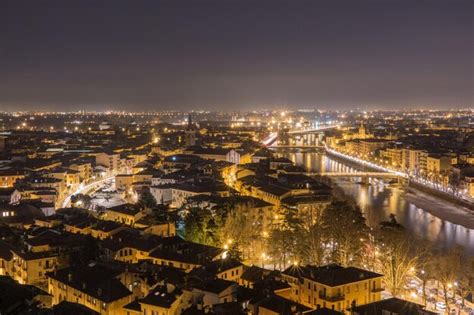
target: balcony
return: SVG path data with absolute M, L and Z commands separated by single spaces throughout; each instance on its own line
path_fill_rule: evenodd
M 341 294 L 329 296 L 321 293 L 319 294 L 319 298 L 325 301 L 333 303 L 334 302 L 338 302 L 343 301 L 345 300 L 345 296 Z
M 381 292 L 385 290 L 385 288 L 381 287 L 377 287 L 379 288 L 372 288 L 371 291 L 373 293 L 377 293 Z

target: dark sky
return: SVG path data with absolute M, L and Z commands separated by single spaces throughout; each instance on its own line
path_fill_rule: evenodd
M 388 108 L 473 107 L 473 0 L 357 0 L 269 1 L 193 0 L 145 1 L 57 0 L 0 0 L 0 110 L 31 109 L 75 110 L 80 109 L 207 109 L 245 109 L 277 107 L 314 108 Z

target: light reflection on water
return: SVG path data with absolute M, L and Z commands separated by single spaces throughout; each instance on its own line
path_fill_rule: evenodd
M 437 217 L 407 201 L 404 197 L 405 192 L 403 188 L 389 187 L 376 180 L 371 179 L 371 185 L 359 185 L 360 178 L 353 178 L 347 179 L 335 178 L 336 183 L 349 195 L 355 198 L 362 210 L 369 226 L 376 226 L 380 221 L 387 220 L 391 212 L 396 215 L 397 220 L 416 235 L 433 242 L 442 248 L 449 248 L 455 245 L 459 245 L 465 248 L 467 253 L 474 254 L 474 230 L 443 220 Z M 322 174 L 330 172 L 356 172 L 357 170 L 352 167 L 331 159 L 323 154 L 311 152 L 299 152 L 295 153 L 281 153 L 281 155 L 287 157 L 298 165 L 304 166 L 308 171 L 321 172 Z

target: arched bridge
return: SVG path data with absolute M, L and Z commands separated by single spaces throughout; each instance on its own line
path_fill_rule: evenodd
M 305 129 L 297 129 L 288 131 L 288 134 L 292 135 L 296 135 L 301 134 L 301 135 L 306 134 L 317 133 L 324 132 L 322 131 L 333 129 L 338 127 L 338 125 L 328 125 L 326 126 L 322 126 Z

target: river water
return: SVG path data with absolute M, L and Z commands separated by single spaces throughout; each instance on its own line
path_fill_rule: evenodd
M 428 212 L 426 206 L 418 207 L 405 199 L 405 188 L 389 185 L 378 179 L 370 179 L 370 185 L 360 184 L 360 178 L 340 178 L 334 177 L 334 182 L 342 188 L 346 194 L 352 196 L 357 201 L 363 212 L 369 226 L 375 227 L 382 221 L 387 219 L 391 213 L 395 214 L 398 221 L 414 234 L 424 239 L 431 240 L 438 248 L 447 249 L 457 245 L 462 246 L 469 255 L 474 255 L 474 230 L 438 218 Z M 286 157 L 298 165 L 305 167 L 307 171 L 324 173 L 337 172 L 347 172 L 356 171 L 353 166 L 349 166 L 338 160 L 334 160 L 322 153 L 310 152 L 287 152 L 279 151 L 279 155 Z

